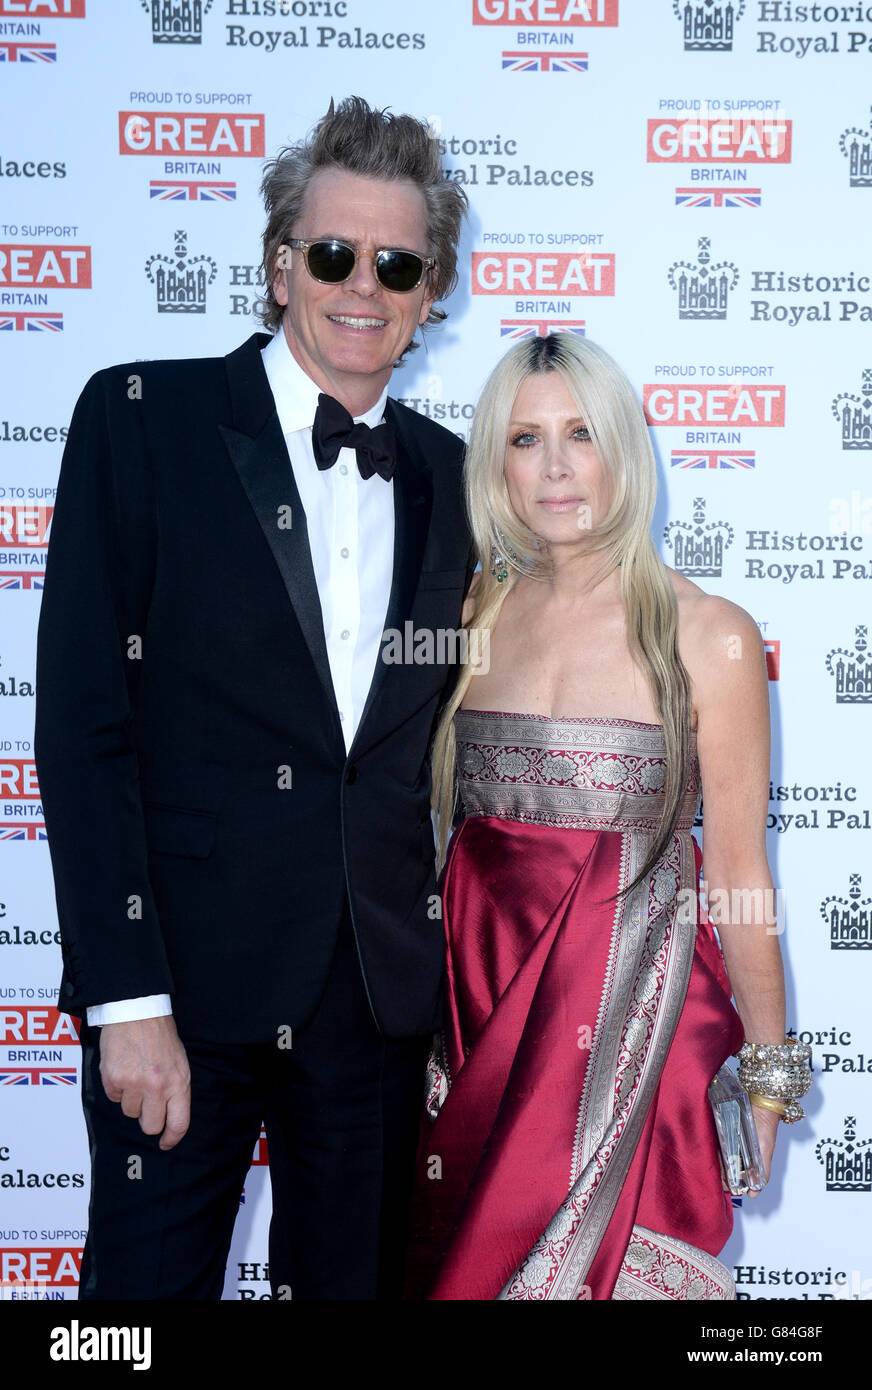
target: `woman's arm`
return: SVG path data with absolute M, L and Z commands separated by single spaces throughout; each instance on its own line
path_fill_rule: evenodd
M 698 744 L 704 812 L 704 884 L 712 920 L 717 929 L 734 998 L 749 1042 L 783 1043 L 785 1032 L 785 996 L 779 937 L 781 928 L 766 851 L 770 748 L 768 683 L 763 646 L 759 631 L 747 612 L 726 600 L 700 594 L 685 605 L 691 612 L 686 638 L 682 627 L 682 653 L 691 676 L 698 727 Z M 780 1117 L 771 1111 L 755 1105 L 755 1116 L 767 1175 Z

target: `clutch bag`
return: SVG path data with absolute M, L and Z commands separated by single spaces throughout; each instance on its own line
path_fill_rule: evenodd
M 726 1185 L 731 1194 L 738 1195 L 762 1190 L 766 1182 L 755 1122 L 748 1093 L 741 1087 L 735 1074 L 728 1066 L 723 1065 L 708 1086 L 708 1092 L 720 1146 Z

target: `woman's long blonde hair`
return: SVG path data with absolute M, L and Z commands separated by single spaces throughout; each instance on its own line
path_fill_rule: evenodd
M 665 801 L 661 819 L 646 861 L 630 888 L 650 872 L 672 839 L 679 816 L 690 765 L 690 681 L 677 649 L 677 603 L 667 571 L 651 540 L 650 529 L 656 497 L 656 467 L 644 415 L 631 384 L 612 358 L 593 342 L 562 332 L 521 341 L 503 357 L 485 384 L 475 414 L 464 470 L 466 508 L 481 567 L 473 612 L 466 627 L 489 633 L 495 627 L 503 602 L 521 575 L 547 579 L 551 572 L 550 558 L 534 533 L 520 521 L 510 504 L 504 469 L 511 414 L 518 391 L 528 376 L 556 371 L 573 398 L 589 432 L 609 488 L 610 507 L 602 522 L 587 533 L 592 548 L 604 551 L 603 576 L 618 566 L 629 650 L 648 681 L 664 733 L 666 752 Z M 466 661 L 439 721 L 432 750 L 433 806 L 438 816 L 437 862 L 443 866 L 457 805 L 456 739 L 453 721 L 476 671 L 474 661 Z M 508 578 L 499 583 L 492 569 L 492 552 L 505 558 Z M 469 652 L 479 652 L 482 642 L 468 643 Z

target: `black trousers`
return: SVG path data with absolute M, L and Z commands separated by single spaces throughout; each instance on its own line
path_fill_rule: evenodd
M 423 1104 L 424 1074 L 429 1038 L 387 1039 L 378 1030 L 368 1004 L 346 902 L 332 965 L 318 1009 L 305 1027 L 294 1030 L 289 1048 L 275 1042 L 226 1046 L 183 1038 L 192 1073 L 190 1129 L 176 1147 L 166 1153 L 105 1095 L 99 1073 L 100 1029 L 82 1024 L 82 1098 L 90 1143 L 91 1195 L 79 1299 L 220 1299 L 238 1204 L 262 1122 L 266 1128 L 273 1207 L 269 1240 L 270 1284 L 274 1298 L 297 1300 L 369 1300 L 401 1296 L 416 1145 Z

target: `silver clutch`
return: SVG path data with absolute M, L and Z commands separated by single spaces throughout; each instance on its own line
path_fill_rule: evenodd
M 724 1064 L 708 1086 L 708 1095 L 712 1108 L 719 1141 L 727 1190 L 735 1196 L 762 1190 L 766 1182 L 755 1122 L 748 1093 L 739 1083 L 735 1073 Z

